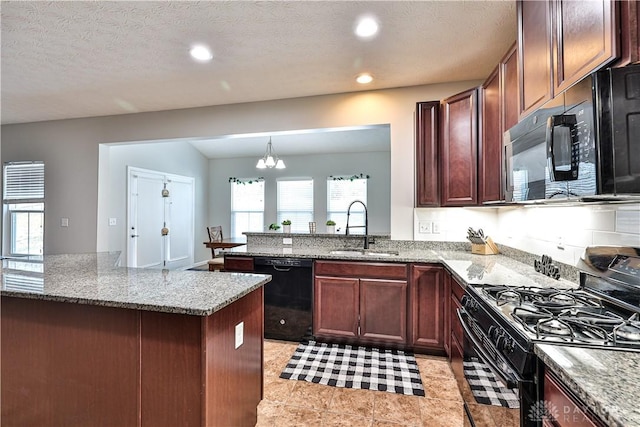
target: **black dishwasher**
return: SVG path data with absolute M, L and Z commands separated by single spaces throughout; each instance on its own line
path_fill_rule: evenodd
M 299 342 L 303 337 L 311 332 L 312 318 L 312 290 L 313 286 L 312 267 L 313 261 L 309 259 L 254 257 L 254 273 L 269 274 L 273 279 L 264 286 L 264 338 L 285 340 Z

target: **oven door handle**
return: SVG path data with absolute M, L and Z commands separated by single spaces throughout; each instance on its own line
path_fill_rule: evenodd
M 490 369 L 494 374 L 506 387 L 511 389 L 518 388 L 518 384 L 524 380 L 513 370 L 510 375 L 506 374 L 491 358 L 484 349 L 484 345 L 479 341 L 470 329 L 465 320 L 464 317 L 468 317 L 468 313 L 463 309 L 459 308 L 457 311 L 457 315 L 460 321 L 465 334 L 469 340 L 473 343 L 474 351 Z

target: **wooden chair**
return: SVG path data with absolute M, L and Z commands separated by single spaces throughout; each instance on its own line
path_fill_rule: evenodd
M 224 258 L 216 254 L 216 248 L 211 248 L 212 255 L 212 259 L 208 261 L 209 271 L 222 270 L 224 266 Z M 211 227 L 207 227 L 207 231 L 209 238 L 210 242 L 221 242 L 223 239 L 223 235 L 222 226 L 213 226 Z

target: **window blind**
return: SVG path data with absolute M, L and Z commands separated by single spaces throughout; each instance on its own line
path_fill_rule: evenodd
M 25 162 L 23 163 L 6 163 L 4 169 L 4 192 L 3 197 L 5 202 L 10 201 L 14 202 L 19 201 L 23 202 L 34 201 L 42 201 L 44 198 L 44 162 Z
M 367 204 L 367 179 L 339 180 L 328 179 L 327 184 L 327 218 L 336 222 L 336 229 L 344 230 L 346 224 L 348 205 L 355 200 L 359 200 Z M 364 209 L 360 203 L 353 206 L 351 213 L 350 225 L 364 225 L 365 216 Z M 350 230 L 351 233 L 356 234 L 364 233 L 364 229 L 358 229 Z
M 313 179 L 300 179 L 298 180 L 278 180 L 277 185 L 277 218 L 278 224 L 287 219 L 292 221 L 291 228 L 292 232 L 308 232 L 309 228 L 308 223 L 313 221 L 314 208 L 313 197 Z

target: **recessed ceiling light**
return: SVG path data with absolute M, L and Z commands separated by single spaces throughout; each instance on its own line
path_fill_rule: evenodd
M 356 81 L 361 84 L 367 84 L 373 81 L 373 79 L 372 75 L 367 73 L 364 73 L 357 76 Z
M 203 45 L 195 45 L 190 49 L 190 54 L 194 59 L 198 61 L 205 62 L 210 61 L 213 57 L 213 56 L 209 48 Z
M 370 17 L 362 17 L 358 22 L 355 31 L 355 33 L 358 37 L 367 38 L 374 36 L 378 31 L 379 27 L 377 22 L 374 18 Z

